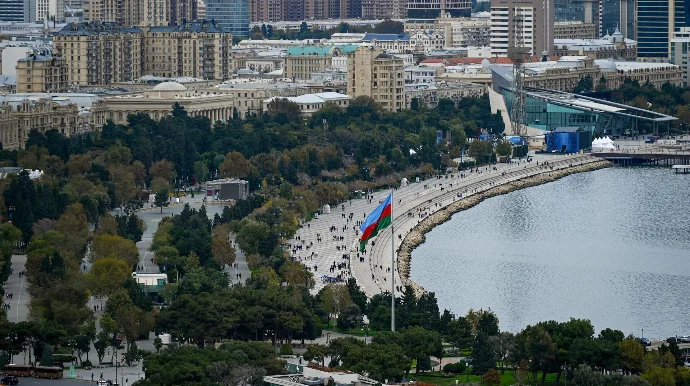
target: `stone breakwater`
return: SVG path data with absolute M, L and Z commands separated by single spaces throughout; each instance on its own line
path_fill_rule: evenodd
M 514 191 L 554 181 L 569 175 L 610 167 L 612 163 L 603 160 L 556 170 L 547 170 L 539 174 L 503 184 L 456 201 L 448 205 L 428 216 L 410 231 L 403 239 L 398 252 L 398 269 L 403 285 L 411 285 L 418 296 L 425 292 L 425 289 L 409 279 L 411 258 L 412 251 L 418 246 L 425 242 L 425 234 L 437 226 L 449 220 L 454 213 L 471 208 L 488 198 L 508 193 Z

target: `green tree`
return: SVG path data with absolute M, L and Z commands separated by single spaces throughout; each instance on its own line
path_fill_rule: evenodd
M 54 362 L 52 346 L 50 345 L 45 345 L 43 349 L 43 350 L 40 362 L 41 366 L 53 366 Z
M 156 192 L 155 197 L 155 203 L 154 201 L 155 206 L 160 208 L 160 212 L 162 215 L 162 211 L 163 207 L 167 207 L 169 204 L 169 193 L 167 189 L 163 189 L 161 190 Z
M 214 228 L 212 234 L 212 243 L 211 247 L 214 258 L 221 264 L 221 268 L 227 265 L 231 265 L 235 262 L 236 252 L 229 240 L 229 232 L 230 234 L 229 226 L 225 225 L 219 225 Z
M 91 269 L 88 274 L 90 286 L 93 295 L 98 296 L 108 296 L 121 288 L 125 281 L 129 279 L 131 275 L 131 268 L 125 261 L 114 258 L 105 258 L 95 261 Z
M 317 344 L 313 344 L 308 346 L 303 356 L 305 360 L 310 361 L 314 361 L 322 365 L 325 365 L 324 360 L 325 362 L 325 357 L 329 355 L 329 347 L 325 345 Z
M 155 350 L 156 348 L 156 353 L 160 353 L 160 351 L 163 346 L 163 344 L 162 339 L 158 336 L 155 337 L 153 343 Z
M 389 34 L 399 34 L 403 33 L 404 29 L 404 24 L 401 22 L 388 19 L 376 25 L 374 29 L 374 33 Z
M 506 141 L 500 141 L 496 146 L 495 150 L 497 155 L 500 156 L 507 156 L 511 154 L 512 152 L 512 147 L 510 143 Z
M 452 343 L 454 347 L 459 348 L 464 348 L 469 346 L 473 339 L 471 325 L 467 318 L 463 317 L 459 317 L 455 320 L 448 321 L 447 330 L 447 334 L 446 338 L 448 342 Z
M 289 122 L 298 122 L 302 120 L 300 106 L 296 103 L 284 98 L 274 98 L 267 106 L 267 112 L 272 115 L 279 124 L 285 124 Z
M 236 240 L 240 249 L 248 255 L 260 253 L 262 250 L 266 250 L 261 246 L 266 242 L 270 234 L 270 229 L 268 225 L 262 222 L 251 220 L 243 220 L 240 224 L 240 229 L 236 236 Z
M 641 375 L 642 379 L 646 380 L 651 386 L 673 386 L 677 383 L 675 383 L 674 373 L 673 369 L 667 368 L 654 367 L 645 371 L 645 373 Z
M 476 335 L 472 347 L 472 368 L 474 373 L 480 375 L 485 373 L 490 369 L 495 368 L 498 357 L 495 341 L 490 339 L 490 335 L 480 330 Z

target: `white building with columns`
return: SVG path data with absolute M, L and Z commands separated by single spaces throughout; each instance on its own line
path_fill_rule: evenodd
M 108 110 L 105 117 L 117 124 L 126 124 L 128 114 L 147 113 L 152 119 L 159 120 L 171 114 L 173 104 L 178 103 L 184 108 L 190 116 L 207 116 L 212 122 L 230 120 L 233 115 L 233 96 L 222 93 L 215 93 L 204 90 L 188 90 L 184 85 L 174 82 L 163 82 L 153 88 L 142 93 L 129 94 L 105 97 Z

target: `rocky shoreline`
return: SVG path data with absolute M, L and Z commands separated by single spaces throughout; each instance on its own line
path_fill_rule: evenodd
M 411 285 L 418 296 L 427 291 L 416 283 L 409 279 L 411 256 L 411 252 L 418 246 L 425 242 L 425 234 L 437 226 L 449 220 L 454 213 L 473 207 L 488 198 L 518 190 L 554 181 L 569 175 L 610 167 L 614 165 L 608 161 L 603 160 L 556 170 L 546 170 L 542 173 L 497 186 L 454 202 L 432 214 L 427 217 L 411 230 L 403 239 L 398 252 L 398 269 L 403 285 Z

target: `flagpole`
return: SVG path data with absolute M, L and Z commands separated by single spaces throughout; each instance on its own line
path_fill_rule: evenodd
M 394 212 L 393 210 L 394 206 L 393 191 L 393 187 L 391 190 L 391 231 L 392 235 L 391 239 L 392 243 L 392 255 L 391 278 L 391 293 L 392 297 L 391 310 L 391 331 L 395 331 L 395 244 L 394 221 Z

